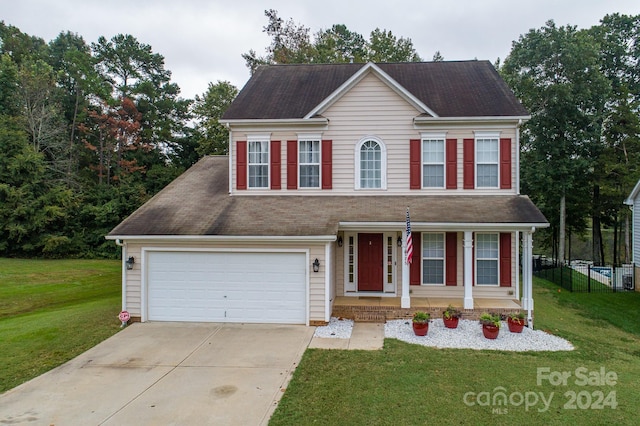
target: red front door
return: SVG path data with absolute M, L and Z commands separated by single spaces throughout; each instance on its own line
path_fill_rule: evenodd
M 368 291 L 383 292 L 383 234 L 377 234 L 362 233 L 358 235 L 358 291 Z

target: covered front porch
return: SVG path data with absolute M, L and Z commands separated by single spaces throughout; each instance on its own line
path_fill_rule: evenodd
M 411 297 L 411 308 L 402 308 L 401 297 L 339 296 L 333 301 L 332 313 L 333 317 L 345 318 L 363 322 L 384 322 L 388 320 L 403 319 L 410 319 L 415 311 L 422 311 L 430 313 L 432 319 L 441 318 L 443 310 L 450 305 L 461 310 L 464 319 L 477 319 L 483 312 L 490 312 L 502 314 L 507 314 L 520 311 L 524 308 L 519 301 L 514 299 L 490 298 L 475 298 L 473 309 L 464 309 L 464 300 L 459 298 L 433 297 Z

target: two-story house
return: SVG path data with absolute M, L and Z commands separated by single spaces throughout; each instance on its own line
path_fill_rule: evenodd
M 204 158 L 114 229 L 108 236 L 123 247 L 123 308 L 138 320 L 325 324 L 333 314 L 371 320 L 408 316 L 412 309 L 440 310 L 450 303 L 464 308 L 468 316 L 485 310 L 533 309 L 531 260 L 533 231 L 549 224 L 529 198 L 519 193 L 519 127 L 528 114 L 490 63 L 485 61 L 378 64 L 282 65 L 259 67 L 221 119 L 230 128 L 229 156 Z M 407 262 L 407 209 L 410 213 L 412 256 Z

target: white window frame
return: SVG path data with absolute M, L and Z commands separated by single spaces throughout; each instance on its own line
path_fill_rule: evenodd
M 368 135 L 360 139 L 356 145 L 354 158 L 355 162 L 355 172 L 354 176 L 355 188 L 357 190 L 365 190 L 378 191 L 387 189 L 387 155 L 386 146 L 382 140 L 375 136 Z M 380 188 L 363 188 L 361 184 L 361 159 L 360 155 L 362 146 L 369 141 L 376 142 L 380 148 L 380 152 L 381 156 L 380 161 Z
M 298 134 L 298 181 L 298 188 L 311 189 L 320 189 L 322 184 L 322 136 L 319 134 Z M 301 146 L 303 142 L 317 142 L 318 150 L 318 162 L 314 163 L 302 162 L 300 158 L 301 152 Z M 302 186 L 302 166 L 317 166 L 318 172 L 318 186 Z
M 247 135 L 247 187 L 250 189 L 264 190 L 270 188 L 270 184 L 271 162 L 270 158 L 271 154 L 270 143 L 270 134 L 258 134 L 254 135 Z M 267 172 L 266 186 L 251 186 L 251 172 L 252 166 L 266 166 Z M 256 143 L 263 143 L 266 145 L 267 153 L 266 165 L 264 162 L 256 163 L 251 163 L 251 146 Z
M 476 188 L 498 189 L 500 185 L 500 132 L 475 132 L 474 148 L 475 168 L 475 184 Z M 478 168 L 482 165 L 488 165 L 495 166 L 496 172 L 496 185 L 486 186 L 488 185 L 479 185 L 479 179 Z M 479 141 L 485 141 L 488 140 L 495 141 L 496 147 L 496 156 L 495 161 L 480 161 L 479 151 Z
M 421 256 L 422 254 L 421 263 L 421 285 L 438 286 L 444 286 L 446 282 L 446 238 L 445 233 L 437 232 L 423 232 L 421 235 Z M 442 262 L 442 282 L 438 283 L 426 283 L 424 280 L 424 274 L 425 270 L 424 263 L 425 260 L 437 260 Z M 442 239 L 442 256 L 440 257 L 426 256 L 426 252 L 424 244 L 426 240 L 425 236 L 430 236 L 433 235 L 439 235 Z
M 476 285 L 490 287 L 498 287 L 500 284 L 500 233 L 495 233 L 488 232 L 486 233 L 476 233 L 474 246 L 476 251 L 475 256 L 475 281 Z M 480 270 L 479 265 L 479 261 L 495 261 L 496 267 L 496 283 L 480 283 L 478 279 L 478 275 Z M 494 236 L 496 243 L 496 257 L 480 257 L 479 254 L 480 243 L 479 242 L 480 236 Z
M 423 133 L 421 135 L 421 184 L 422 188 L 426 188 L 433 189 L 431 188 L 440 189 L 445 188 L 446 182 L 446 134 L 442 133 Z M 435 165 L 442 166 L 442 185 L 437 186 L 425 185 L 425 179 L 426 177 L 424 171 L 426 166 L 433 166 Z M 437 162 L 433 161 L 427 161 L 425 147 L 425 142 L 439 142 L 442 146 L 442 160 Z

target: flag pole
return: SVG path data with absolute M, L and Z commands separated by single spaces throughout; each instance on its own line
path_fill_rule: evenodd
M 409 290 L 410 282 L 410 265 L 408 262 L 407 250 L 408 246 L 408 236 L 411 234 L 406 230 L 410 230 L 409 211 L 409 207 L 407 207 L 407 227 L 402 233 L 402 271 L 401 308 L 406 309 L 410 308 L 410 294 Z

